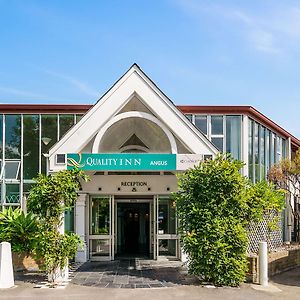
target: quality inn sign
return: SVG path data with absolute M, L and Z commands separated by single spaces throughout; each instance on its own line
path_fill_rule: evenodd
M 112 153 L 94 154 L 86 153 L 78 154 L 72 153 L 67 155 L 67 169 L 69 170 L 75 168 L 89 171 L 166 171 L 185 170 L 199 163 L 203 156 L 196 154 L 160 154 L 156 153 L 152 154 L 144 153 Z

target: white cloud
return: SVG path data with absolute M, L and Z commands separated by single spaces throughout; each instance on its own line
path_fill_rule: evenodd
M 257 6 L 255 14 L 245 10 L 245 9 L 216 4 L 216 2 L 207 4 L 201 1 L 189 0 L 177 0 L 176 2 L 180 9 L 198 21 L 207 16 L 217 22 L 221 20 L 226 21 L 229 26 L 234 26 L 234 30 L 239 33 L 241 38 L 250 46 L 258 51 L 270 54 L 274 54 L 287 53 L 300 48 L 300 7 L 284 5 L 285 6 L 274 5 L 272 9 L 260 10 Z
M 91 87 L 86 83 L 78 79 L 68 75 L 57 72 L 50 70 L 44 70 L 44 72 L 48 74 L 57 78 L 61 79 L 70 84 L 83 93 L 89 96 L 93 97 L 97 97 L 99 96 L 99 92 Z
M 281 52 L 281 49 L 275 45 L 274 38 L 273 34 L 270 32 L 258 29 L 259 30 L 254 30 L 249 33 L 249 41 L 251 42 L 255 49 L 263 52 L 276 54 Z
M 28 91 L 21 90 L 13 88 L 8 87 L 0 86 L 0 92 L 5 93 L 11 95 L 24 97 L 41 98 L 45 98 L 45 96 L 40 94 L 35 93 Z

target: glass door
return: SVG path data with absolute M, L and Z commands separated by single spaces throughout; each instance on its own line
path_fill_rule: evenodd
M 156 215 L 156 230 L 157 234 L 156 245 L 156 257 L 164 256 L 165 257 L 180 258 L 180 250 L 179 237 L 177 233 L 177 224 L 176 209 L 174 201 L 167 196 L 157 196 L 155 201 Z
M 110 260 L 114 259 L 113 247 L 114 242 L 112 236 L 113 238 L 113 231 L 114 229 L 111 222 L 113 214 L 114 209 L 112 196 L 91 196 L 90 200 L 89 229 L 89 251 L 91 260 Z

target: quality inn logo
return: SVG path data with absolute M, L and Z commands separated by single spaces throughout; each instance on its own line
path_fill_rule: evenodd
M 83 162 L 82 164 L 82 154 L 76 154 L 77 157 L 78 155 L 78 160 L 74 159 L 76 158 L 71 157 L 67 157 L 67 166 L 72 167 L 79 168 L 83 168 L 85 167 L 85 163 Z

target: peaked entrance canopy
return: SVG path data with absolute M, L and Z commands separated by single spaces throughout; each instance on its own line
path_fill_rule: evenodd
M 192 154 L 198 154 L 198 157 L 205 155 L 215 155 L 219 152 L 208 139 L 198 131 L 165 95 L 135 63 L 113 86 L 83 117 L 75 126 L 71 128 L 61 140 L 49 150 L 49 172 L 55 172 L 67 168 L 66 156 L 71 153 L 76 154 L 133 153 L 156 153 L 177 155 L 177 159 L 188 154 L 190 159 Z

